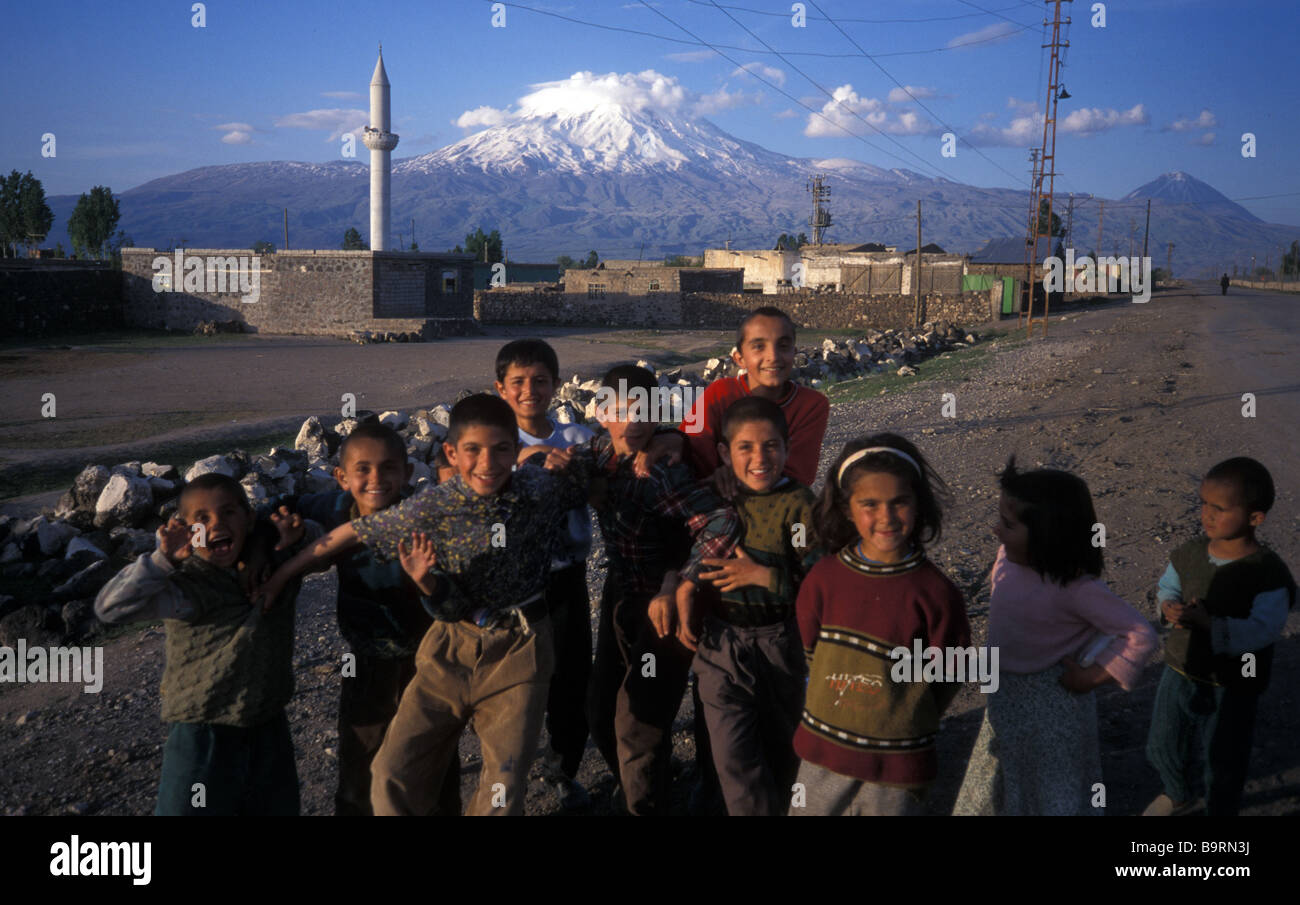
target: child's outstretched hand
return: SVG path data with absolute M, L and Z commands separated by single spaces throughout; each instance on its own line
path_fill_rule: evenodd
M 1060 684 L 1073 693 L 1084 694 L 1112 680 L 1112 676 L 1101 666 L 1095 663 L 1087 667 L 1081 667 L 1072 656 L 1067 656 L 1059 662 L 1066 668 L 1059 680 Z
M 281 567 L 264 583 L 254 591 L 250 599 L 253 604 L 260 607 L 264 613 L 269 611 L 293 575 L 285 567 Z
M 634 476 L 641 478 L 648 477 L 652 468 L 666 457 L 668 464 L 673 465 L 682 461 L 684 442 L 681 436 L 676 433 L 655 434 L 645 449 L 637 453 L 633 461 Z
M 735 557 L 728 559 L 718 559 L 706 558 L 701 561 L 710 571 L 700 573 L 701 577 L 713 583 L 719 590 L 727 592 L 748 586 L 769 587 L 772 575 L 772 570 L 759 564 L 747 556 L 742 547 L 737 547 Z
M 177 516 L 173 516 L 168 522 L 158 528 L 156 534 L 158 548 L 174 566 L 190 556 L 192 552 L 191 544 L 194 536 L 186 523 Z
M 290 512 L 288 507 L 283 505 L 276 511 L 271 513 L 270 518 L 280 538 L 274 548 L 278 551 L 291 547 L 300 541 L 304 533 L 305 529 L 302 517 L 298 513 Z
M 413 532 L 410 547 L 407 546 L 405 541 L 399 541 L 398 549 L 400 562 L 403 568 L 424 595 L 432 596 L 434 582 L 430 575 L 436 566 L 437 560 L 432 541 L 427 535 Z
M 1208 630 L 1211 624 L 1209 614 L 1203 605 L 1203 601 L 1194 597 L 1183 606 L 1180 622 L 1184 627 Z

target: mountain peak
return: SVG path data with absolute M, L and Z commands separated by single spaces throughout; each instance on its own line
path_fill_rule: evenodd
M 1254 222 L 1263 222 L 1243 207 L 1239 205 L 1208 184 L 1183 171 L 1173 171 L 1159 176 L 1124 196 L 1121 200 L 1135 200 L 1150 199 L 1170 204 L 1192 205 L 1218 216 L 1234 217 Z

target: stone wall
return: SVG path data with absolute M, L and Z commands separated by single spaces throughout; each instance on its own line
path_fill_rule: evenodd
M 466 255 L 317 250 L 285 251 L 255 256 L 247 250 L 185 249 L 182 260 L 240 257 L 251 267 L 257 262 L 258 284 L 255 301 L 244 301 L 242 292 L 206 279 L 201 291 L 185 291 L 185 263 L 180 273 L 171 275 L 173 291 L 154 292 L 155 258 L 168 258 L 175 270 L 176 256 L 151 249 L 123 250 L 123 272 L 126 322 L 134 326 L 190 331 L 203 322 L 238 323 L 251 332 L 329 335 L 345 335 L 358 331 L 449 333 L 442 320 L 466 321 L 473 316 L 472 259 Z
M 124 324 L 124 313 L 121 274 L 107 264 L 70 262 L 67 266 L 33 261 L 4 261 L 0 266 L 0 320 L 6 336 L 33 336 L 121 328 Z
M 745 313 L 765 304 L 772 304 L 787 312 L 801 326 L 820 329 L 873 328 L 881 329 L 911 327 L 916 300 L 910 295 L 872 295 L 802 291 L 769 296 L 749 293 L 662 293 L 654 297 L 609 293 L 604 300 L 590 300 L 583 294 L 494 290 L 475 293 L 475 315 L 482 323 L 611 326 L 699 327 L 732 329 Z M 965 326 L 984 323 L 999 317 L 1001 287 L 983 291 L 923 294 L 921 308 L 922 322 L 942 319 Z

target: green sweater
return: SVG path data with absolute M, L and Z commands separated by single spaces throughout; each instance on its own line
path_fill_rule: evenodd
M 1280 588 L 1287 588 L 1294 603 L 1295 583 L 1285 564 L 1271 549 L 1263 548 L 1251 555 L 1217 566 L 1209 560 L 1209 538 L 1201 537 L 1182 545 L 1171 554 L 1170 561 L 1178 575 L 1183 601 L 1200 599 L 1209 616 L 1245 619 L 1250 615 L 1252 603 L 1259 594 Z M 1243 676 L 1242 656 L 1214 654 L 1209 630 L 1174 627 L 1165 643 L 1165 663 L 1193 680 L 1224 686 L 1249 683 L 1260 691 L 1267 687 L 1271 671 L 1273 645 L 1252 652 L 1255 656 L 1254 677 Z
M 236 570 L 217 567 L 193 555 L 176 567 L 159 551 L 139 557 L 104 586 L 95 602 L 96 614 L 105 622 L 128 622 L 161 617 L 166 631 L 166 664 L 161 685 L 162 718 L 165 722 L 214 724 L 247 727 L 259 726 L 278 715 L 290 700 L 294 687 L 292 661 L 296 600 L 301 581 L 293 581 L 267 613 L 251 605 L 240 590 Z
M 792 479 L 785 479 L 781 485 L 766 493 L 739 492 L 733 502 L 741 522 L 741 545 L 748 556 L 760 565 L 773 569 L 773 579 L 767 587 L 752 585 L 720 593 L 720 599 L 712 609 L 719 618 L 739 627 L 755 627 L 780 623 L 793 618 L 799 584 L 823 552 L 815 543 L 813 509 L 815 497 L 806 486 Z

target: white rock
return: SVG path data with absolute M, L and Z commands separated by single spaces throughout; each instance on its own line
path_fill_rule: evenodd
M 65 559 L 71 558 L 78 553 L 84 551 L 88 551 L 94 554 L 97 558 L 106 559 L 107 555 L 99 548 L 83 537 L 78 536 L 73 538 L 68 544 L 65 554 Z
M 153 507 L 153 495 L 148 479 L 117 474 L 111 477 L 101 493 L 95 505 L 95 527 L 104 527 L 118 524 L 129 525 L 146 516 Z
M 450 407 L 445 404 L 440 404 L 430 411 L 430 415 L 435 423 L 445 428 L 449 427 L 450 413 Z
M 238 469 L 236 465 L 223 455 L 215 455 L 196 461 L 188 470 L 184 476 L 187 483 L 204 474 L 217 473 L 238 479 Z
M 400 430 L 406 427 L 410 421 L 404 413 L 396 411 L 386 411 L 380 414 L 379 419 L 380 423 L 385 425 L 395 430 Z
M 147 462 L 142 464 L 141 469 L 142 474 L 147 477 L 154 477 L 166 479 L 172 479 L 178 475 L 176 468 L 170 465 L 161 464 L 153 462 Z
M 42 555 L 49 557 L 55 556 L 69 541 L 80 533 L 76 528 L 63 522 L 47 520 L 44 516 L 39 516 L 33 526 L 38 536 L 39 544 Z
M 306 472 L 304 484 L 304 492 L 311 493 L 326 492 L 337 488 L 337 482 L 328 468 L 318 465 L 312 467 Z

